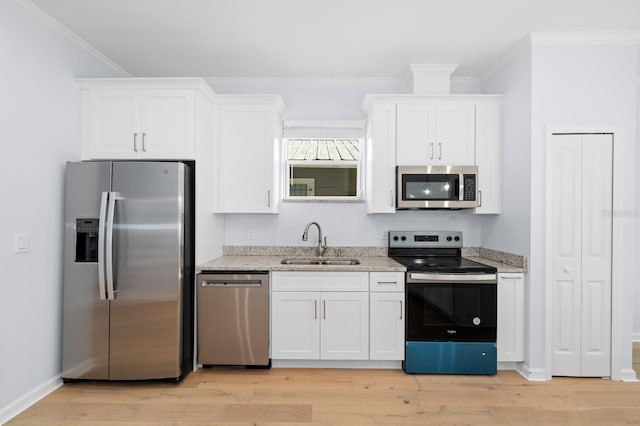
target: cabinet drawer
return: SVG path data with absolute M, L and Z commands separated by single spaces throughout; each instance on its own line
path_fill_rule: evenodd
M 272 273 L 272 291 L 368 291 L 369 285 L 369 274 L 366 272 L 346 272 L 328 271 L 324 272 L 294 271 L 277 271 Z
M 375 292 L 404 292 L 404 286 L 405 274 L 402 272 L 370 272 L 370 291 Z

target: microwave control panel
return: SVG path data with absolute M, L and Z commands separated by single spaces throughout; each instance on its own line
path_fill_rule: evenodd
M 466 201 L 475 201 L 476 197 L 476 174 L 463 174 L 463 189 L 464 187 L 463 200 Z

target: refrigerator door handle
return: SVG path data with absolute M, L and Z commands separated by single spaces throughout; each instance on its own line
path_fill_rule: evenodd
M 106 230 L 106 294 L 107 300 L 115 300 L 114 278 L 113 259 L 113 232 L 115 209 L 116 200 L 118 199 L 118 193 L 110 191 L 108 199 L 109 199 L 107 211 Z
M 105 243 L 106 223 L 106 219 L 108 199 L 109 192 L 102 192 L 101 198 L 99 222 L 98 239 L 98 272 L 99 294 L 100 300 L 106 300 L 105 269 Z

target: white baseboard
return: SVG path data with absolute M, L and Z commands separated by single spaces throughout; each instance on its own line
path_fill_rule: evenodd
M 632 341 L 635 342 L 640 342 L 640 332 L 636 332 L 632 334 Z
M 526 379 L 529 381 L 547 381 L 545 370 L 541 368 L 532 368 L 528 367 L 525 363 L 519 363 L 516 370 Z
M 402 369 L 402 361 L 385 361 L 353 360 L 346 360 L 342 361 L 336 360 L 272 360 L 272 368 L 342 368 L 365 369 Z
M 7 405 L 0 408 L 0 425 L 6 423 L 14 417 L 58 388 L 63 384 L 62 379 L 60 374 L 43 383 L 37 387 L 11 402 Z
M 619 373 L 619 375 L 618 379 L 623 382 L 639 382 L 638 377 L 637 379 L 636 372 L 632 369 L 621 369 Z

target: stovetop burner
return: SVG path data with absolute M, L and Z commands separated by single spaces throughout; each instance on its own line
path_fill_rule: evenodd
M 432 272 L 455 273 L 495 273 L 495 268 L 460 257 L 436 257 L 430 258 L 402 256 L 390 256 L 391 258 L 405 266 L 411 271 L 418 272 Z
M 497 273 L 495 268 L 466 259 L 461 256 L 462 240 L 462 233 L 453 231 L 389 231 L 389 257 L 407 267 L 408 271 L 419 272 L 464 273 Z

